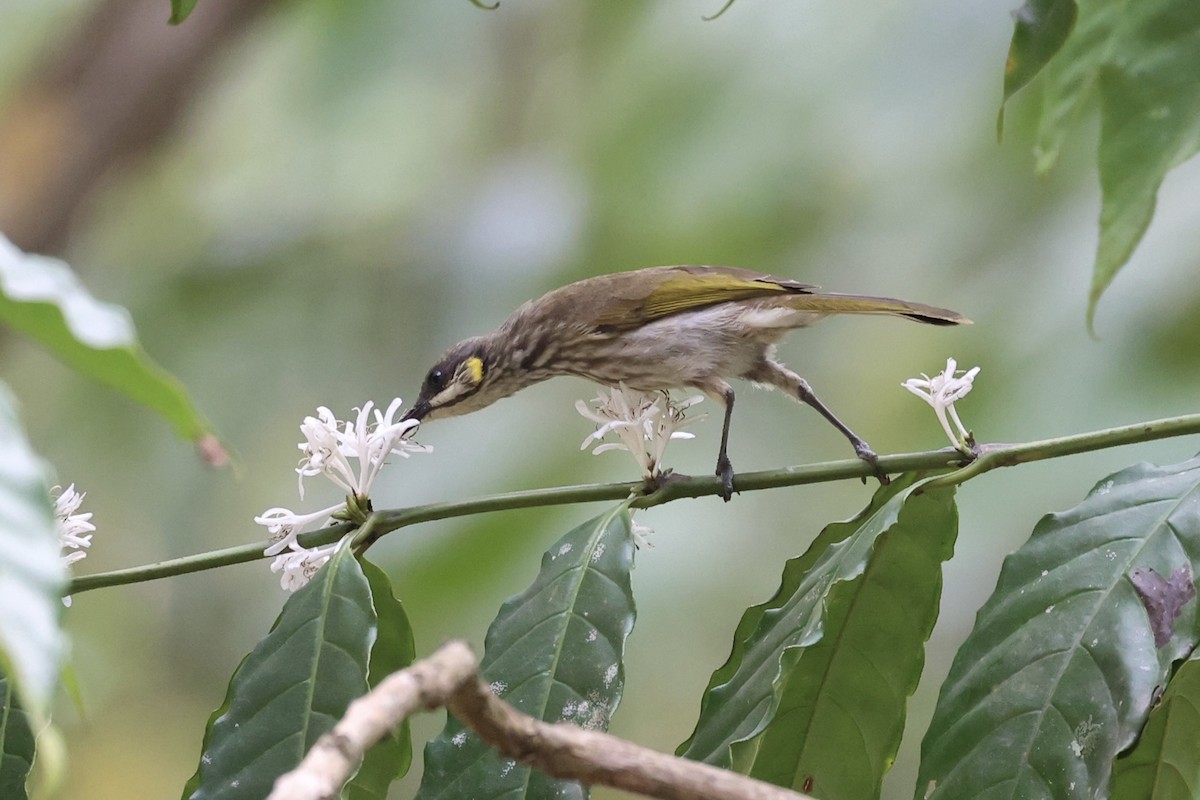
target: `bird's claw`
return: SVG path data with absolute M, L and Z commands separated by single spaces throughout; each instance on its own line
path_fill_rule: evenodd
M 864 441 L 854 442 L 854 449 L 857 457 L 872 467 L 873 473 L 881 485 L 889 485 L 890 479 L 886 472 L 881 468 L 878 462 L 878 455 Z M 862 482 L 866 482 L 865 476 Z
M 722 458 L 718 462 L 715 472 L 721 483 L 721 490 L 720 495 L 725 502 L 730 502 L 734 489 L 733 484 L 734 472 L 731 463 L 728 458 Z

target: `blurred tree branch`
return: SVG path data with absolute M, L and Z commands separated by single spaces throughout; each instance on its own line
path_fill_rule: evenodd
M 66 43 L 49 49 L 9 100 L 0 121 L 0 227 L 12 241 L 27 252 L 58 253 L 63 250 L 72 227 L 101 183 L 114 169 L 127 167 L 166 137 L 203 84 L 206 68 L 222 48 L 246 31 L 273 0 L 208 0 L 179 28 L 167 25 L 169 7 L 165 0 L 99 0 Z

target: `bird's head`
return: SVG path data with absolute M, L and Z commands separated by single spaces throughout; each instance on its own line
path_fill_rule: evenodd
M 415 404 L 405 415 L 404 419 L 424 420 L 463 415 L 481 409 L 512 393 L 515 389 L 506 388 L 502 373 L 507 372 L 497 362 L 488 337 L 476 337 L 461 342 L 448 350 L 426 375 Z

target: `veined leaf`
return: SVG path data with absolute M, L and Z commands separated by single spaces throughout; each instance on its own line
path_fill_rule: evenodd
M 1182 604 L 1169 636 L 1158 648 L 1152 621 L 1129 576 L 1137 569 L 1170 576 L 1185 566 L 1194 576 L 1200 563 L 1200 458 L 1170 467 L 1136 465 L 1106 478 L 1074 509 L 1042 518 L 1027 543 L 1005 560 L 995 592 L 979 612 L 974 629 L 956 655 L 924 743 L 916 798 L 1095 798 L 1107 792 L 1115 756 L 1133 743 L 1173 662 L 1190 652 L 1198 640 L 1196 600 Z
M 371 649 L 368 682 L 372 689 L 391 674 L 410 665 L 416 656 L 412 629 L 402 604 L 394 597 L 389 579 L 379 567 L 364 559 L 360 563 L 370 588 L 372 601 L 378 621 L 378 636 Z M 409 722 L 405 720 L 401 727 L 370 749 L 357 773 L 347 785 L 345 795 L 350 800 L 383 800 L 391 783 L 407 773 L 412 761 L 412 745 Z
M 367 692 L 368 657 L 376 637 L 376 619 L 366 578 L 348 547 L 341 548 L 309 583 L 290 597 L 266 638 L 245 658 L 232 677 L 225 702 L 208 721 L 199 768 L 185 788 L 183 797 L 192 800 L 260 800 L 268 795 L 276 778 L 297 765 L 316 740 L 339 720 L 352 700 Z
M 896 524 L 902 507 L 918 485 L 908 475 L 877 491 L 870 505 L 854 519 L 826 526 L 804 555 L 787 562 L 780 588 L 771 600 L 746 611 L 735 632 L 733 648 L 729 659 L 712 677 L 702 702 L 699 721 L 691 737 L 678 750 L 686 757 L 744 771 L 753 763 L 755 740 L 775 718 L 784 684 L 806 650 L 823 637 L 828 598 L 836 585 L 859 577 L 867 566 L 877 539 Z M 750 741 L 751 745 L 734 747 Z
M 1093 96 L 1099 95 L 1102 119 L 1099 160 L 1102 195 L 1100 237 L 1089 300 L 1087 325 L 1091 326 L 1099 298 L 1129 258 L 1146 231 L 1154 211 L 1157 192 L 1168 171 L 1200 150 L 1200 15 L 1200 6 L 1192 0 L 1079 0 L 1077 21 L 1072 29 L 1073 0 L 1029 0 L 1017 15 L 1005 85 L 1005 100 L 1045 65 L 1043 103 L 1036 148 L 1038 173 L 1044 173 L 1054 165 L 1066 137 Z
M 860 577 L 834 584 L 827 598 L 823 637 L 805 649 L 782 679 L 778 712 L 756 741 L 749 776 L 801 790 L 828 800 L 862 800 L 879 797 L 883 775 L 892 764 L 903 733 L 907 701 L 918 684 L 924 663 L 924 646 L 938 617 L 942 580 L 942 564 L 951 557 L 958 527 L 953 486 L 908 494 L 894 523 L 876 539 L 868 564 Z
M 634 551 L 627 506 L 623 504 L 570 531 L 544 554 L 539 574 L 528 589 L 505 602 L 487 634 L 480 672 L 496 694 L 526 714 L 548 722 L 571 722 L 587 728 L 605 730 L 623 692 L 624 675 L 623 658 L 625 640 L 632 629 L 635 614 L 630 579 Z M 451 715 L 443 732 L 426 746 L 424 779 L 417 797 L 422 800 L 435 798 L 485 800 L 492 798 L 586 798 L 586 788 L 576 782 L 561 781 L 510 760 L 503 759 Z
M 1151 712 L 1134 751 L 1116 760 L 1112 800 L 1189 800 L 1200 796 L 1200 721 L 1200 660 L 1194 657 L 1182 665 L 1172 678 L 1158 705 Z
M 10 681 L 0 675 L 0 748 L 0 796 L 6 800 L 23 800 L 27 799 L 26 781 L 33 763 L 35 751 L 35 739 L 26 713 L 20 706 Z
M 181 384 L 148 358 L 138 342 L 132 321 L 124 308 L 94 299 L 67 264 L 52 258 L 24 254 L 0 234 L 0 320 L 34 339 L 72 368 L 119 391 L 131 399 L 154 410 L 171 423 L 179 436 L 218 451 L 208 423 L 192 404 Z M 222 452 L 209 452 L 209 460 L 220 460 Z
M 0 669 L 16 687 L 25 708 L 37 718 L 45 719 L 57 683 L 64 640 L 58 621 L 63 607 L 60 599 L 66 576 L 59 554 L 59 548 L 44 464 L 28 444 L 17 418 L 14 403 L 6 388 L 0 383 Z

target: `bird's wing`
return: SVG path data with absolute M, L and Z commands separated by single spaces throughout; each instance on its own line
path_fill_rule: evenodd
M 656 280 L 644 282 L 633 296 L 621 296 L 619 290 L 609 297 L 597 318 L 597 327 L 612 330 L 635 328 L 657 319 L 721 303 L 784 294 L 805 294 L 813 292 L 816 287 L 748 270 L 722 267 L 681 267 L 655 268 Z

